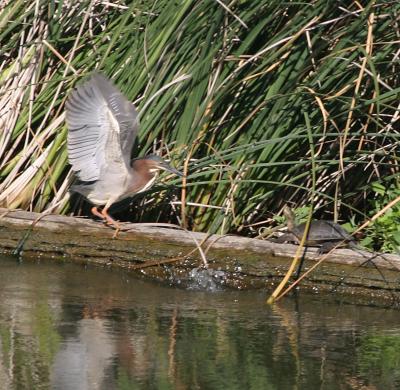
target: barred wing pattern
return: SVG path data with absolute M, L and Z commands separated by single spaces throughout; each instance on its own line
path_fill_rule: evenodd
M 133 144 L 137 134 L 138 127 L 137 110 L 111 82 L 99 73 L 95 73 L 88 81 L 79 86 L 69 96 L 66 105 L 66 118 L 68 129 L 68 150 L 69 162 L 81 181 L 95 181 L 101 179 L 101 172 L 107 167 L 127 171 L 130 167 L 130 157 Z

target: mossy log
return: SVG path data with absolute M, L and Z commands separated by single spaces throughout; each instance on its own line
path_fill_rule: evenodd
M 158 224 L 123 224 L 124 229 L 114 238 L 115 231 L 99 222 L 90 219 L 55 215 L 41 215 L 37 213 L 15 210 L 0 209 L 0 249 L 7 255 L 17 250 L 21 259 L 38 259 L 42 258 L 125 268 L 137 273 L 157 280 L 184 285 L 189 283 L 192 269 L 201 266 L 205 257 L 211 269 L 221 271 L 224 276 L 222 283 L 236 289 L 258 288 L 273 289 L 286 272 L 297 249 L 296 245 L 275 243 L 268 241 L 230 235 L 222 236 L 191 232 Z M 351 295 L 363 302 L 370 303 L 377 300 L 396 301 L 399 292 L 400 268 L 400 257 L 395 255 L 372 254 L 368 252 L 348 249 L 336 249 L 329 254 L 325 260 L 302 281 L 299 288 L 316 292 L 333 291 L 342 297 Z M 316 248 L 306 248 L 301 272 L 305 272 L 321 258 Z

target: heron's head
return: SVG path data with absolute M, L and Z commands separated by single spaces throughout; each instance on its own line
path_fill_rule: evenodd
M 179 176 L 182 177 L 184 176 L 181 172 L 170 166 L 168 163 L 158 156 L 154 155 L 151 155 L 146 157 L 142 160 L 145 162 L 146 166 L 149 171 L 150 172 L 154 174 L 161 170 L 167 171 Z

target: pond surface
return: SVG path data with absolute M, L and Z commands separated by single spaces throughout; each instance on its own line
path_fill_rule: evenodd
M 265 305 L 266 293 L 226 291 L 210 292 L 179 289 L 139 280 L 126 272 L 78 265 L 24 262 L 18 265 L 15 260 L 2 257 L 0 261 L 0 389 L 214 389 L 369 389 L 400 389 L 400 311 L 340 304 L 320 296 L 305 296 L 285 299 L 272 308 Z

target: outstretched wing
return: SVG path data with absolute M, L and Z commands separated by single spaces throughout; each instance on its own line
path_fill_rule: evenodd
M 98 73 L 94 73 L 89 80 L 76 88 L 69 96 L 66 105 L 66 118 L 68 129 L 68 151 L 69 161 L 73 169 L 82 181 L 92 181 L 99 180 L 101 170 L 108 167 L 122 171 L 127 171 L 130 166 L 130 157 L 133 144 L 137 134 L 138 126 L 137 112 L 135 108 L 114 85 L 105 77 Z

